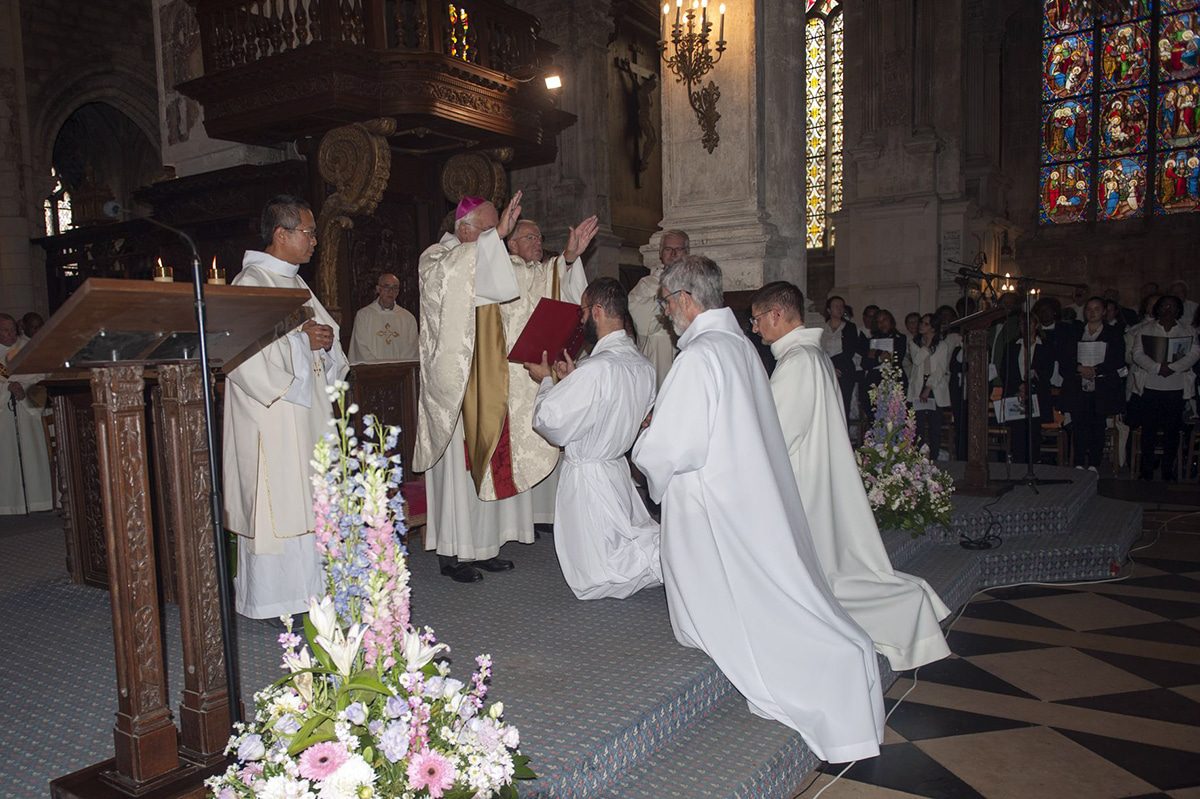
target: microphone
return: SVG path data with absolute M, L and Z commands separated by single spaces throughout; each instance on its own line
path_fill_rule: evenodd
M 102 207 L 102 213 L 107 217 L 113 219 L 119 219 L 124 215 L 125 210 L 121 204 L 113 199 L 104 203 Z

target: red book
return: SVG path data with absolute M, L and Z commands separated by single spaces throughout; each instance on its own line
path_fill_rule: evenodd
M 545 298 L 541 298 L 515 344 L 509 353 L 508 360 L 513 363 L 540 362 L 545 351 L 551 363 L 561 359 L 564 348 L 574 358 L 582 348 L 584 340 L 583 329 L 580 319 L 580 305 Z

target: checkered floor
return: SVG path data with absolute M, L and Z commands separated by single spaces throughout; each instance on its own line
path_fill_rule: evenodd
M 1007 799 L 1042 797 L 1093 799 L 1152 797 L 1200 798 L 1200 513 L 1146 512 L 1144 536 L 1133 555 L 1135 562 L 1119 582 L 1077 587 L 1021 587 L 992 590 L 975 598 L 954 624 L 948 639 L 955 657 L 917 671 L 902 676 L 887 695 L 889 709 L 911 689 L 890 720 L 881 757 L 855 765 L 823 794 L 824 799 L 926 797 Z M 811 799 L 844 767 L 826 767 L 799 796 Z

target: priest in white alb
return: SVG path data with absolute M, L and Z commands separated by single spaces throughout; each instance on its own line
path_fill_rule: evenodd
M 675 345 L 668 330 L 663 327 L 660 310 L 657 304 L 658 290 L 663 269 L 689 254 L 690 241 L 687 233 L 681 230 L 667 230 L 661 236 L 659 254 L 660 265 L 654 268 L 633 287 L 628 296 L 630 313 L 638 338 L 639 347 L 655 367 L 657 383 L 660 387 L 668 372 L 675 356 Z
M 652 421 L 633 449 L 633 461 L 646 477 L 652 499 L 662 503 L 661 559 L 671 622 L 678 642 L 704 650 L 745 697 L 752 713 L 776 720 L 799 732 L 817 757 L 834 763 L 877 755 L 885 726 L 878 664 L 871 639 L 840 607 L 822 572 L 789 463 L 781 427 L 761 360 L 723 300 L 721 269 L 704 256 L 690 256 L 663 271 L 659 300 L 678 335 L 680 352 L 656 400 Z
M 43 407 L 31 400 L 30 388 L 41 379 L 41 375 L 17 375 L 9 370 L 9 361 L 29 340 L 19 334 L 15 317 L 0 312 L 0 515 L 14 515 L 51 510 L 53 502 L 49 457 L 43 422 Z
M 490 202 L 467 196 L 457 206 L 455 230 L 421 254 L 418 267 L 420 283 L 420 351 L 421 371 L 416 446 L 411 470 L 425 473 L 428 507 L 425 546 L 438 552 L 442 573 L 461 583 L 483 579 L 479 569 L 497 572 L 513 569 L 513 562 L 498 558 L 499 548 L 508 541 L 532 543 L 534 535 L 529 489 L 551 473 L 560 452 L 531 429 L 536 389 L 519 365 L 509 364 L 506 357 L 540 298 L 551 295 L 557 285 L 564 300 L 577 302 L 587 284 L 580 256 L 599 228 L 594 215 L 571 230 L 563 257 L 518 270 L 502 242 L 519 218 L 521 193 L 517 191 L 501 216 Z
M 384 273 L 379 276 L 376 286 L 376 299 L 356 313 L 353 325 L 351 342 L 348 355 L 350 364 L 379 363 L 416 360 L 418 356 L 418 341 L 417 322 L 412 313 L 396 304 L 401 282 L 395 274 Z
M 852 450 L 833 364 L 820 343 L 823 329 L 804 327 L 804 296 L 798 287 L 782 281 L 765 285 L 751 297 L 752 324 L 777 360 L 770 382 L 793 473 L 821 565 L 839 603 L 873 640 L 877 650 L 887 657 L 893 671 L 911 670 L 951 654 L 939 624 L 951 611 L 923 579 L 894 570 L 880 536 Z
M 301 325 L 241 363 L 227 375 L 223 427 L 223 479 L 226 528 L 239 535 L 235 588 L 237 612 L 251 618 L 269 618 L 303 612 L 310 597 L 324 593 L 324 579 L 313 533 L 311 462 L 315 443 L 328 431 L 333 409 L 326 388 L 345 377 L 349 366 L 338 342 L 338 326 L 297 273 L 300 265 L 309 261 L 316 245 L 315 222 L 309 204 L 298 198 L 280 194 L 269 202 L 262 213 L 261 232 L 266 251 L 247 250 L 233 285 L 302 289 L 310 294 L 306 305 L 313 315 Z
M 636 489 L 625 457 L 653 404 L 655 393 L 655 371 L 623 329 L 628 311 L 625 292 L 614 278 L 601 278 L 591 283 L 583 295 L 581 312 L 590 354 L 576 366 L 568 353 L 552 368 L 544 354 L 541 364 L 525 363 L 525 368 L 539 384 L 533 422 L 534 429 L 553 444 L 564 447 L 565 453 L 556 498 L 555 549 L 566 581 L 578 599 L 625 598 L 648 586 L 662 584 L 658 524 L 651 518 Z M 550 369 L 561 379 L 555 384 Z

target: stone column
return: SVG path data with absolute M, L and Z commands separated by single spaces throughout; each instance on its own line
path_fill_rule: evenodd
M 24 53 L 19 0 L 0 0 L 0 310 L 18 317 L 31 309 L 46 314 L 45 276 L 40 267 L 42 260 L 34 255 L 29 238 L 44 234 L 40 206 L 41 181 L 34 181 L 31 165 L 28 108 L 25 83 Z
M 198 102 L 178 92 L 174 86 L 203 74 L 203 67 L 199 28 L 192 3 L 185 0 L 153 0 L 153 18 L 156 48 L 162 160 L 165 166 L 174 167 L 176 176 L 181 177 L 246 164 L 261 164 L 279 162 L 286 157 L 282 148 L 260 147 L 209 138 L 203 126 L 203 109 Z
M 804 164 L 804 3 L 728 0 L 725 24 L 726 53 L 701 83 L 715 82 L 721 91 L 717 105 L 719 142 L 711 154 L 702 147 L 702 132 L 683 83 L 663 67 L 663 229 L 678 228 L 690 233 L 693 253 L 711 256 L 724 270 L 726 291 L 754 289 L 771 280 L 786 279 L 806 287 L 803 184 Z M 658 234 L 642 251 L 647 266 L 658 264 Z M 717 17 L 718 2 L 709 2 L 710 19 Z M 714 48 L 719 26 L 714 23 L 712 40 Z

